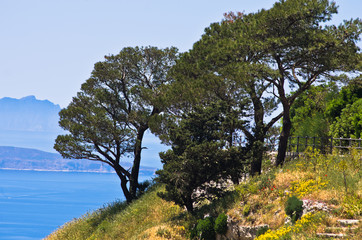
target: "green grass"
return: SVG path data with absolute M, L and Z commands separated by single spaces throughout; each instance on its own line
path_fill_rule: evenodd
M 161 187 L 154 187 L 150 190 L 139 199 L 128 206 L 124 203 L 118 202 L 110 204 L 107 206 L 92 213 L 89 213 L 80 218 L 67 223 L 55 232 L 50 235 L 47 239 L 67 239 L 72 240 L 77 239 L 139 239 L 143 232 L 153 227 L 159 226 L 165 223 L 174 217 L 180 214 L 181 209 L 173 204 L 165 201 L 161 199 L 157 196 L 157 192 L 164 189 Z

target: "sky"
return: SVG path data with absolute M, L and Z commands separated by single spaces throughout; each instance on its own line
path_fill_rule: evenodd
M 42 100 L 46 99 L 58 104 L 63 108 L 67 106 L 79 90 L 81 85 L 90 75 L 95 62 L 104 60 L 104 55 L 117 54 L 123 47 L 134 46 L 156 46 L 160 48 L 175 46 L 182 52 L 192 48 L 193 43 L 199 40 L 205 28 L 213 22 L 219 22 L 223 17 L 223 13 L 231 11 L 239 11 L 247 13 L 254 12 L 262 8 L 270 8 L 275 1 L 271 0 L 181 0 L 69 0 L 0 0 L 0 98 L 6 97 L 21 98 L 29 95 L 33 95 Z M 338 24 L 344 19 L 362 17 L 362 0 L 340 0 L 336 2 L 340 6 L 338 15 L 334 17 L 333 23 Z

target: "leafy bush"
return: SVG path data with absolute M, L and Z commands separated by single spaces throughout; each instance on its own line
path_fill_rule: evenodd
M 200 239 L 207 240 L 213 240 L 215 239 L 214 222 L 212 217 L 208 217 L 200 221 L 199 219 L 199 221 L 196 227 L 197 235 L 198 236 L 200 236 Z
M 149 180 L 145 180 L 147 181 L 144 181 L 140 183 L 139 184 L 137 191 L 137 196 L 138 198 L 143 195 L 143 194 L 155 184 L 155 182 Z
M 346 218 L 358 218 L 362 213 L 362 199 L 357 195 L 348 194 L 344 199 L 342 204 L 343 208 L 343 214 L 344 214 Z
M 287 203 L 286 201 L 285 211 L 287 215 L 291 217 L 293 224 L 302 216 L 303 208 L 303 201 L 302 201 L 295 196 L 291 196 L 293 197 L 288 198 Z
M 227 230 L 227 215 L 223 213 L 222 213 L 216 218 L 215 222 L 215 226 L 214 227 L 215 232 L 222 235 L 226 234 Z

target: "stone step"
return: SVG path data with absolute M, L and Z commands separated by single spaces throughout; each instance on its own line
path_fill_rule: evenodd
M 339 233 L 340 234 L 328 233 L 317 233 L 318 238 L 319 237 L 326 238 L 342 238 L 347 237 L 347 235 Z
M 355 230 L 359 228 L 357 227 L 326 227 L 325 230 L 331 230 L 338 231 L 342 231 Z
M 340 225 L 345 226 L 357 225 L 359 222 L 359 220 L 353 219 L 341 219 L 337 220 L 337 221 Z

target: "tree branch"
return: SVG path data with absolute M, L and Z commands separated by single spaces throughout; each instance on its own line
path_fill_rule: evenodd
M 246 136 L 248 139 L 253 140 L 254 138 L 254 137 L 244 126 L 240 126 L 240 128 Z
M 125 70 L 123 68 L 122 78 L 119 80 L 121 80 L 122 92 L 127 102 L 128 106 L 127 111 L 128 111 L 128 115 L 132 110 L 132 103 L 129 98 L 128 95 L 127 91 L 126 84 L 125 80 L 126 76 Z
M 289 97 L 288 96 L 288 101 L 291 105 L 297 97 L 311 86 L 315 81 L 320 74 L 320 72 L 318 72 L 316 73 L 308 79 L 306 83 L 302 85 L 301 86 L 294 94 Z
M 282 117 L 284 112 L 281 112 L 281 113 L 272 119 L 271 120 L 264 128 L 264 133 L 265 133 Z

